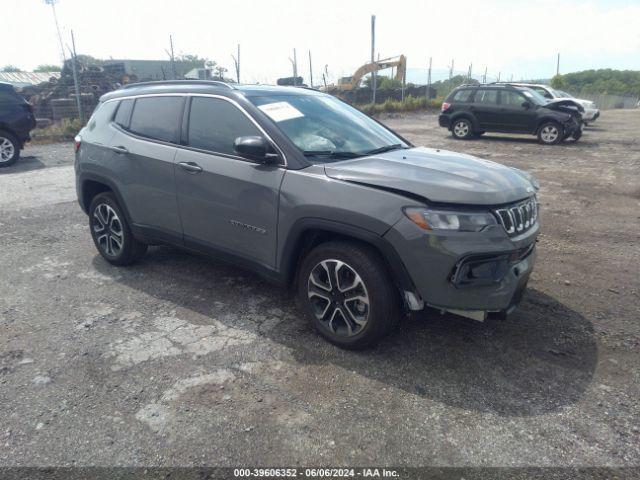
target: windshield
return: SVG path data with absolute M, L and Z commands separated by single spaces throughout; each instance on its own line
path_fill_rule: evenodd
M 526 87 L 516 87 L 533 103 L 540 106 L 548 104 L 548 100 L 538 92 L 530 88 Z
M 557 94 L 559 97 L 566 98 L 572 98 L 572 96 L 566 92 L 559 90 L 554 90 Z
M 280 95 L 248 97 L 252 102 L 273 120 L 276 124 L 303 153 L 314 163 L 324 163 L 402 148 L 408 148 L 407 144 L 391 132 L 364 114 L 333 97 L 326 95 L 297 95 Z

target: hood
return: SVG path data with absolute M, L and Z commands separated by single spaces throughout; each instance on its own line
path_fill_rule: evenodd
M 325 174 L 331 178 L 383 188 L 419 196 L 433 202 L 473 205 L 497 205 L 516 201 L 530 196 L 535 192 L 534 183 L 524 172 L 500 164 L 464 154 L 421 147 L 417 148 L 391 151 L 387 153 L 329 164 L 325 165 Z
M 564 98 L 557 98 L 549 100 L 545 107 L 554 110 L 561 110 L 560 106 L 561 107 L 569 107 L 577 109 L 580 112 L 584 112 L 584 108 L 582 104 L 578 100 L 574 99 Z

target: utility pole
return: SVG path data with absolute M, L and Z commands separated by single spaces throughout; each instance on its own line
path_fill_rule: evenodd
M 80 88 L 78 80 L 77 64 L 77 57 L 73 30 L 71 30 L 72 51 L 70 52 L 72 56 L 72 68 L 74 83 L 76 99 L 76 103 L 81 124 L 84 125 L 84 113 L 82 109 L 81 103 L 80 92 Z
M 376 16 L 372 14 L 371 19 L 371 62 L 374 67 L 372 74 L 372 103 L 375 104 L 376 102 L 377 74 L 375 67 L 375 51 L 375 26 Z
M 313 87 L 313 78 L 312 61 L 312 57 L 310 49 L 308 53 L 309 55 L 309 64 L 310 82 L 310 87 L 314 88 Z
M 294 47 L 293 52 L 293 59 L 289 58 L 290 62 L 292 63 L 293 73 L 293 86 L 297 86 L 297 61 L 296 50 Z
M 483 77 L 483 83 L 486 84 L 487 76 L 487 67 L 485 67 L 485 71 Z
M 58 21 L 56 12 L 55 5 L 59 0 L 44 0 L 46 4 L 51 5 L 55 24 L 59 42 L 63 60 L 63 66 L 66 62 L 66 57 L 61 34 Z
M 559 75 L 560 58 L 560 53 L 558 53 L 557 56 L 557 62 L 556 75 Z
M 501 74 L 501 72 L 498 72 L 497 82 L 500 82 Z
M 432 65 L 432 57 L 429 58 L 429 63 L 427 81 L 427 86 L 426 97 L 428 101 L 430 98 L 431 79 Z
M 240 44 L 238 44 L 237 47 L 237 57 L 233 55 L 231 55 L 233 59 L 235 66 L 237 83 L 240 83 Z
M 449 88 L 449 92 L 452 88 L 452 80 L 454 65 L 454 60 L 453 58 L 449 69 L 449 82 L 448 80 Z
M 468 82 L 470 83 L 472 75 L 472 62 L 469 66 L 468 73 Z
M 177 77 L 176 68 L 175 63 L 174 50 L 172 38 L 172 35 L 170 35 L 170 56 L 172 69 L 173 79 L 174 81 Z

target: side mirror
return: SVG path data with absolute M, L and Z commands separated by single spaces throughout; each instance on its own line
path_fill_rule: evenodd
M 531 106 L 531 103 L 528 101 L 526 101 L 521 104 L 521 105 L 524 109 L 528 110 Z
M 234 150 L 239 155 L 250 160 L 262 163 L 274 163 L 280 157 L 275 153 L 270 153 L 271 147 L 267 141 L 262 136 L 243 136 L 235 139 L 234 144 Z

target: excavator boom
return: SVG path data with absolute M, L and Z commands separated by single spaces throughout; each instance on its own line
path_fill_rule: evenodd
M 341 90 L 351 90 L 357 88 L 364 76 L 373 72 L 383 70 L 390 68 L 396 67 L 395 79 L 402 81 L 406 79 L 406 58 L 403 54 L 399 56 L 380 60 L 373 63 L 369 62 L 357 69 L 353 76 L 341 78 L 338 83 L 338 88 Z

